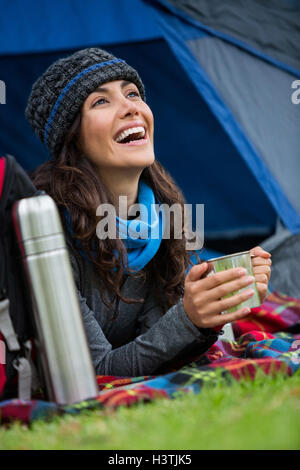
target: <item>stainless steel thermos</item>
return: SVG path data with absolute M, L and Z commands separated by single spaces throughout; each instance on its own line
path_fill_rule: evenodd
M 46 387 L 49 399 L 59 404 L 70 404 L 98 396 L 98 389 L 77 295 L 72 271 L 59 214 L 56 204 L 49 195 L 40 195 L 17 201 L 13 208 L 13 217 L 15 228 L 23 259 L 33 305 L 34 321 L 37 333 L 37 350 L 40 357 Z

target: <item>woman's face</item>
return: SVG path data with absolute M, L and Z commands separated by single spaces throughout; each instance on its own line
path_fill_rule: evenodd
M 87 97 L 82 107 L 81 115 L 80 146 L 86 156 L 96 164 L 100 171 L 105 173 L 123 169 L 135 169 L 140 170 L 151 165 L 155 160 L 154 154 L 153 135 L 154 131 L 153 116 L 149 106 L 143 101 L 135 84 L 127 81 L 119 80 L 105 83 L 98 88 Z

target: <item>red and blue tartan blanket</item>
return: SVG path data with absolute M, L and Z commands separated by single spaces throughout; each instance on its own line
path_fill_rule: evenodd
M 232 323 L 236 341 L 219 340 L 204 354 L 191 358 L 183 363 L 179 363 L 166 373 L 158 376 L 127 377 L 105 376 L 97 376 L 99 388 L 99 394 L 95 399 L 68 406 L 60 406 L 55 403 L 37 399 L 26 401 L 15 399 L 0 402 L 0 423 L 16 420 L 26 423 L 39 419 L 49 419 L 54 415 L 68 413 L 77 413 L 83 409 L 104 408 L 117 408 L 123 405 L 129 406 L 139 402 L 147 402 L 161 398 L 175 398 L 185 393 L 199 393 L 204 384 L 216 384 L 220 379 L 224 384 L 247 377 L 253 379 L 259 371 L 267 375 L 283 374 L 290 377 L 300 369 L 300 299 L 296 299 L 277 292 L 272 292 L 261 306 L 253 309 L 246 319 Z

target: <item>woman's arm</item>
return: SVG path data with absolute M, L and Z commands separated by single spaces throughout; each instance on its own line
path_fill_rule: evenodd
M 77 288 L 77 292 L 85 328 L 95 370 L 98 375 L 136 376 L 153 374 L 155 370 L 177 357 L 182 353 L 184 354 L 191 345 L 199 346 L 199 353 L 207 349 L 217 339 L 217 335 L 209 338 L 191 322 L 185 312 L 181 301 L 170 309 L 163 315 L 162 309 L 155 301 L 150 293 L 144 302 L 144 308 L 137 321 L 136 338 L 126 344 L 114 349 L 106 337 L 93 311 L 89 308 L 87 300 L 80 291 L 80 267 L 75 255 L 69 250 L 70 258 Z M 119 328 L 122 329 L 122 323 Z
M 164 363 L 161 370 L 165 370 L 169 366 L 174 367 L 177 361 L 184 361 L 188 360 L 194 356 L 198 356 L 206 352 L 216 341 L 219 335 L 224 332 L 220 331 L 217 332 L 209 328 L 198 328 L 190 321 L 183 307 L 182 299 L 181 298 L 176 307 L 176 310 L 180 310 L 185 321 L 189 322 L 195 334 L 195 337 L 193 341 L 189 343 L 172 358 L 168 363 Z M 158 326 L 165 322 L 162 309 L 155 300 L 155 297 L 150 295 L 149 298 L 145 301 L 143 313 L 139 318 L 140 330 L 139 329 L 140 334 L 147 332 L 155 323 L 159 322 Z M 177 330 L 178 323 L 174 316 L 174 328 Z M 171 327 L 167 316 L 165 328 Z M 172 338 L 172 332 L 169 331 L 170 338 Z
M 92 358 L 96 373 L 102 375 L 136 376 L 152 374 L 157 369 L 176 357 L 180 357 L 180 353 L 185 353 L 192 343 L 195 349 L 199 345 L 199 353 L 209 348 L 217 338 L 217 335 L 207 337 L 189 320 L 183 308 L 182 301 L 175 305 L 162 316 L 157 307 L 148 311 L 146 315 L 141 318 L 143 333 L 139 334 L 134 340 L 114 350 L 105 336 L 93 312 L 88 306 L 85 299 L 78 290 L 78 296 Z M 150 322 L 152 326 L 148 327 Z

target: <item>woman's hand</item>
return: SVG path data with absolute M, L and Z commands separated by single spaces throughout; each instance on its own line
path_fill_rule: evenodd
M 254 292 L 253 289 L 249 289 L 225 299 L 222 299 L 226 294 L 231 293 L 249 285 L 254 282 L 254 277 L 246 275 L 247 271 L 243 268 L 235 268 L 216 273 L 202 279 L 208 267 L 208 263 L 204 262 L 192 267 L 185 279 L 185 284 L 183 302 L 184 309 L 190 320 L 199 328 L 213 328 L 221 326 L 229 322 L 239 320 L 248 315 L 250 310 L 247 306 L 231 313 L 221 315 L 219 314 L 227 309 L 235 306 L 252 296 Z
M 268 284 L 270 279 L 271 271 L 271 265 L 272 263 L 271 258 L 271 254 L 263 250 L 261 247 L 258 246 L 250 250 L 252 262 L 254 276 L 256 281 L 256 285 L 259 293 L 261 302 L 263 302 L 267 294 Z

